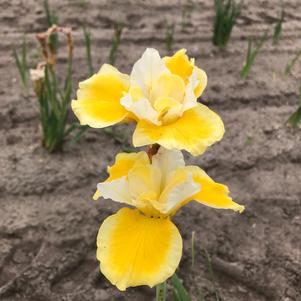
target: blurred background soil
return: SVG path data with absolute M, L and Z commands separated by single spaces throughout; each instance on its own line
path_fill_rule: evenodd
M 201 293 L 205 301 L 294 301 L 301 299 L 301 131 L 285 126 L 286 119 L 296 108 L 301 67 L 297 64 L 290 76 L 284 77 L 283 72 L 287 63 L 301 47 L 301 8 L 299 0 L 283 0 L 286 16 L 283 26 L 283 37 L 276 47 L 268 40 L 259 54 L 248 79 L 244 81 L 238 76 L 247 50 L 247 38 L 261 36 L 268 28 L 271 33 L 281 10 L 279 0 L 245 0 L 242 13 L 233 31 L 231 40 L 226 50 L 221 51 L 212 45 L 213 0 L 194 1 L 184 32 L 181 27 L 183 6 L 191 2 L 172 0 L 133 1 L 50 0 L 49 4 L 57 12 L 60 25 L 73 27 L 75 41 L 74 96 L 78 81 L 87 78 L 87 71 L 82 27 L 85 23 L 92 33 L 92 52 L 95 69 L 107 61 L 115 22 L 123 22 L 125 26 L 116 64 L 122 72 L 129 72 L 132 65 L 147 47 L 155 47 L 165 56 L 165 20 L 176 23 L 173 50 L 187 47 L 189 56 L 196 58 L 197 65 L 207 71 L 209 82 L 202 100 L 222 116 L 226 129 L 224 139 L 209 149 L 203 156 L 194 158 L 186 154 L 187 161 L 201 166 L 216 180 L 229 185 L 234 200 L 246 206 L 244 214 L 215 210 L 192 202 L 173 218 L 183 236 L 185 248 L 178 274 L 196 301 Z M 105 178 L 107 165 L 111 165 L 116 154 L 121 151 L 121 145 L 116 143 L 101 130 L 88 130 L 78 144 L 67 144 L 62 152 L 49 155 L 40 145 L 40 132 L 37 101 L 32 92 L 28 94 L 21 89 L 18 75 L 11 53 L 13 47 L 19 47 L 24 31 L 30 46 L 35 45 L 35 33 L 46 30 L 46 25 L 42 0 L 0 0 L 0 242 L 0 300 L 45 301 L 123 300 L 140 301 L 154 300 L 154 290 L 147 287 L 131 288 L 124 293 L 117 290 L 100 273 L 95 255 L 96 249 L 95 240 L 98 229 L 103 219 L 119 207 L 114 202 L 102 200 L 96 202 L 91 199 L 97 183 Z M 192 230 L 196 236 L 196 263 L 192 271 L 190 243 Z M 209 270 L 204 255 L 207 251 L 211 259 L 213 274 Z M 37 55 L 29 45 L 29 54 L 33 62 Z M 132 127 L 122 126 L 120 130 L 127 131 L 130 139 Z M 65 60 L 62 55 L 58 61 L 64 66 Z

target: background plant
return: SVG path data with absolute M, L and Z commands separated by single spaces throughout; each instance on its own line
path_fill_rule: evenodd
M 299 125 L 297 124 L 301 122 L 301 85 L 299 88 L 299 96 L 298 107 L 296 111 L 290 116 L 287 122 L 292 126 L 295 126 Z
M 173 23 L 168 23 L 166 20 L 165 31 L 165 47 L 167 52 L 170 53 L 172 52 L 173 44 L 174 34 L 175 24 Z
M 215 0 L 214 4 L 215 12 L 214 26 L 213 37 L 213 44 L 221 48 L 226 47 L 230 39 L 231 33 L 237 19 L 241 12 L 241 3 L 237 4 L 235 0 Z
M 116 23 L 114 26 L 114 32 L 112 40 L 111 45 L 109 56 L 109 62 L 111 65 L 115 65 L 118 51 L 121 41 L 121 37 L 124 26 L 122 23 Z
M 278 21 L 275 26 L 274 30 L 273 39 L 273 43 L 274 45 L 278 44 L 279 41 L 282 35 L 282 25 L 284 21 L 284 7 L 282 7 L 282 8 L 279 20 Z
M 27 46 L 26 37 L 24 34 L 21 47 L 21 52 L 19 55 L 16 49 L 13 50 L 13 55 L 20 77 L 23 87 L 27 89 L 28 87 L 29 71 L 27 59 Z
M 242 79 L 246 79 L 248 76 L 250 72 L 251 68 L 254 63 L 255 59 L 257 56 L 262 47 L 267 40 L 268 36 L 267 32 L 265 32 L 265 33 L 259 40 L 255 42 L 255 46 L 253 41 L 250 39 L 249 38 L 248 45 L 247 55 L 245 61 L 245 62 L 241 70 L 240 75 Z

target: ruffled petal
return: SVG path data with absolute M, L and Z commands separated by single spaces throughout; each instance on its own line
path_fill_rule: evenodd
M 201 190 L 196 194 L 191 197 L 190 200 L 195 200 L 207 206 L 219 209 L 231 209 L 239 212 L 243 212 L 245 207 L 236 203 L 232 199 L 229 195 L 229 191 L 228 187 L 222 184 L 215 182 L 207 175 L 205 171 L 200 168 L 196 166 L 187 166 L 186 169 L 190 170 L 193 175 L 193 179 L 201 185 Z
M 152 287 L 164 281 L 173 275 L 180 261 L 182 253 L 182 239 L 176 226 L 167 218 L 151 218 L 141 214 L 138 210 L 123 208 L 115 214 L 110 216 L 104 221 L 99 230 L 97 238 L 97 258 L 100 262 L 100 270 L 108 280 L 120 290 L 124 290 L 128 287 L 134 286 L 145 285 Z
M 169 214 L 175 210 L 183 201 L 200 191 L 200 184 L 194 181 L 192 174 L 185 168 L 180 168 L 175 171 L 170 178 L 166 184 L 159 198 L 158 202 L 153 202 L 154 207 L 159 211 L 164 214 Z
M 182 152 L 177 150 L 168 150 L 163 147 L 160 147 L 157 153 L 152 158 L 152 165 L 160 169 L 161 171 L 161 188 L 165 187 L 166 184 L 172 174 L 176 169 L 181 168 L 185 166 L 184 158 Z
M 180 76 L 186 83 L 191 75 L 194 67 L 194 62 L 193 60 L 189 60 L 188 56 L 186 54 L 186 49 L 181 49 L 176 52 L 173 56 L 169 57 L 164 57 L 163 60 L 168 69 L 174 74 Z
M 114 165 L 108 168 L 109 177 L 107 178 L 105 182 L 109 182 L 116 179 L 126 176 L 131 168 L 136 164 L 149 164 L 149 159 L 146 153 L 142 151 L 141 152 L 135 153 L 121 153 L 117 154 Z M 94 200 L 97 200 L 100 196 L 101 198 L 101 192 L 97 189 L 93 197 Z
M 154 86 L 155 81 L 164 73 L 169 73 L 169 71 L 166 67 L 161 58 L 159 52 L 155 49 L 151 48 L 147 48 L 140 59 L 134 64 L 131 74 L 131 85 L 138 85 L 141 89 L 144 95 L 149 95 L 149 87 Z
M 107 182 L 99 183 L 97 186 L 97 190 L 102 197 L 106 199 L 110 199 L 116 202 L 128 204 L 134 206 L 135 206 L 131 197 L 129 189 L 129 184 L 127 178 L 128 177 L 123 177 Z
M 224 131 L 224 126 L 220 117 L 214 112 L 207 107 L 199 103 L 197 106 L 187 111 L 175 122 L 165 125 L 159 126 L 143 121 L 139 121 L 133 136 L 133 143 L 135 147 L 157 143 L 168 149 L 186 150 L 195 156 L 200 155 L 205 151 L 207 147 L 218 141 L 223 137 Z
M 78 100 L 72 100 L 71 105 L 72 109 L 82 125 L 88 125 L 95 128 L 103 128 L 117 123 L 126 118 L 128 114 L 124 107 L 120 104 L 120 100 L 123 95 L 129 89 L 129 78 L 127 75 L 120 73 L 117 69 L 110 65 L 104 64 L 99 72 L 88 79 L 79 84 L 79 89 L 77 92 L 77 96 Z

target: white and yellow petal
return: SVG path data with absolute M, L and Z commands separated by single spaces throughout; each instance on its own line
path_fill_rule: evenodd
M 151 287 L 163 282 L 173 275 L 180 261 L 182 253 L 182 239 L 176 226 L 167 218 L 151 218 L 142 214 L 137 210 L 127 208 L 123 208 L 115 214 L 110 216 L 104 221 L 99 230 L 97 238 L 97 258 L 100 262 L 100 270 L 106 278 L 120 290 L 124 290 L 132 286 L 147 285 Z
M 199 103 L 197 106 L 187 111 L 175 122 L 165 125 L 159 126 L 143 121 L 139 121 L 133 136 L 133 144 L 137 147 L 157 143 L 168 149 L 186 150 L 193 155 L 201 155 L 208 147 L 222 138 L 224 133 L 224 126 L 220 117 L 214 112 L 207 107 Z
M 199 192 L 202 186 L 197 182 L 195 182 L 193 178 L 192 173 L 185 168 L 179 168 L 173 172 L 170 178 L 167 182 L 162 192 L 158 201 L 153 202 L 153 206 L 159 211 L 164 214 L 170 215 L 179 205 L 183 203 L 183 200 L 185 200 Z
M 142 152 L 132 153 L 118 153 L 115 159 L 115 163 L 110 167 L 108 167 L 108 172 L 109 176 L 106 180 L 105 182 L 109 182 L 113 180 L 115 180 L 128 175 L 130 169 L 132 169 L 135 164 L 143 164 L 141 165 L 149 164 L 149 159 L 146 153 L 147 152 L 140 151 Z M 101 196 L 101 192 L 97 189 L 93 197 L 94 200 L 96 200 Z
M 164 73 L 170 73 L 163 62 L 158 51 L 152 48 L 147 48 L 140 59 L 134 64 L 130 77 L 131 77 L 131 85 L 135 85 L 139 86 L 145 96 L 149 94 L 149 89 L 154 86 L 155 81 Z
M 124 107 L 120 103 L 121 97 L 128 91 L 129 85 L 129 77 L 125 74 L 120 73 L 117 69 L 110 65 L 104 64 L 99 72 L 88 79 L 79 84 L 79 89 L 77 92 L 77 100 L 72 100 L 71 107 L 77 117 L 82 125 L 88 125 L 95 128 L 103 128 L 118 123 L 127 117 L 128 113 Z
M 196 166 L 187 166 L 186 168 L 193 174 L 193 178 L 196 182 L 200 184 L 201 190 L 190 198 L 190 200 L 194 200 L 205 205 L 218 209 L 231 209 L 238 212 L 243 212 L 245 207 L 236 203 L 232 199 L 229 195 L 229 191 L 228 187 L 222 184 L 215 182 L 207 175 L 205 171 L 200 168 Z
M 163 189 L 175 170 L 176 170 L 185 166 L 184 158 L 182 152 L 178 150 L 168 150 L 163 147 L 160 147 L 157 153 L 152 158 L 152 165 L 160 169 L 161 173 L 161 189 L 163 192 Z

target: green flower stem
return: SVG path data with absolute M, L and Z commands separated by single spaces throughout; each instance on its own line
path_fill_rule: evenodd
M 156 288 L 156 301 L 165 301 L 166 299 L 166 281 L 165 281 L 162 283 L 157 285 Z

